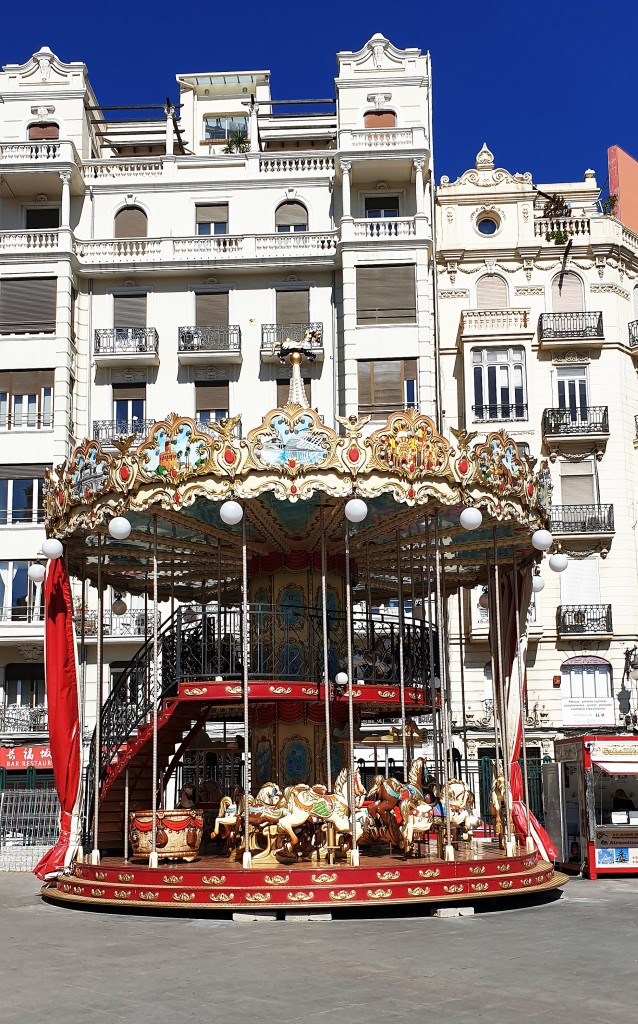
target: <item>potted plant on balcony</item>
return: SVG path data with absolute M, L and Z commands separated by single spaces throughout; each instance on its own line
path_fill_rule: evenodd
M 222 151 L 227 154 L 236 153 L 244 153 L 250 151 L 250 144 L 248 138 L 244 130 L 239 129 L 235 129 L 228 135 L 227 144 Z

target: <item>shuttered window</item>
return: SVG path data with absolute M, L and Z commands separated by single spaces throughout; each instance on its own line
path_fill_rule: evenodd
M 0 334 L 20 334 L 55 333 L 57 278 L 44 277 L 43 278 L 7 278 L 0 280 Z
M 592 461 L 587 460 L 579 463 L 561 463 L 561 505 L 588 505 L 596 503 L 596 492 L 594 474 L 594 466 Z
M 416 405 L 416 384 L 417 372 L 416 359 L 397 359 L 391 360 L 358 361 L 358 396 L 359 412 L 385 415 Z
M 276 290 L 276 324 L 308 324 L 310 319 L 309 306 L 309 290 L 296 289 L 298 290 Z
M 277 380 L 277 390 L 276 407 L 281 408 L 287 403 L 288 399 L 290 384 L 289 378 L 281 378 Z M 304 377 L 303 380 L 308 401 L 312 404 L 311 389 L 311 378 Z
M 364 127 L 367 129 L 384 129 L 396 127 L 396 115 L 390 111 L 369 111 L 364 116 Z
M 218 421 L 229 416 L 229 381 L 218 381 L 211 383 L 195 383 L 195 394 L 196 416 L 204 425 L 209 421 Z
M 303 204 L 292 201 L 281 203 L 277 209 L 275 215 L 275 224 L 277 232 L 296 231 L 307 231 L 308 227 L 308 212 Z
M 561 575 L 561 604 L 568 605 L 598 604 L 600 600 L 598 559 L 595 555 L 584 559 L 568 559 L 568 567 Z
M 222 235 L 227 234 L 228 228 L 228 204 L 210 204 L 208 205 L 201 205 L 196 207 L 196 229 L 198 235 Z
M 197 292 L 195 298 L 196 313 L 195 326 L 200 327 L 216 327 L 229 325 L 229 292 L 223 292 L 208 293 L 204 292 Z
M 552 282 L 552 308 L 554 313 L 573 312 L 579 312 L 585 310 L 582 280 L 577 275 L 569 272 L 562 275 L 557 275 Z
M 146 384 L 122 384 L 120 385 L 113 385 L 113 398 L 114 402 L 121 401 L 145 401 L 146 395 Z
M 381 266 L 358 267 L 356 273 L 357 324 L 362 325 L 371 325 L 389 323 L 416 323 L 415 265 Z
M 146 328 L 147 294 L 114 294 L 114 327 L 118 329 L 137 328 Z
M 491 309 L 495 310 L 508 308 L 508 294 L 507 285 L 504 279 L 497 275 L 490 275 L 489 274 L 480 278 L 477 284 L 477 309 Z
M 54 370 L 28 370 L 0 372 L 0 429 L 29 429 L 50 428 L 53 424 L 53 396 Z
M 29 126 L 28 131 L 28 138 L 30 141 L 51 140 L 55 140 L 59 139 L 59 126 L 54 123 L 41 123 Z
M 125 207 L 116 214 L 114 222 L 114 238 L 136 238 L 147 237 L 148 231 L 148 222 L 147 217 L 144 211 L 137 207 Z

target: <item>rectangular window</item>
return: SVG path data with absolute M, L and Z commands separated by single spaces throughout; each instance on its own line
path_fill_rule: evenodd
M 145 328 L 147 324 L 147 293 L 137 294 L 114 294 L 114 315 L 113 326 L 119 331 L 131 331 L 138 328 Z
M 527 419 L 525 359 L 523 348 L 485 348 L 472 350 L 473 383 L 474 389 L 474 421 L 478 422 Z
M 581 462 L 573 463 L 562 462 L 560 466 L 561 500 L 561 505 L 591 505 L 597 503 L 596 490 L 595 469 L 593 460 L 585 460 Z
M 390 265 L 386 266 L 364 266 L 356 268 L 356 289 L 357 325 L 370 325 L 416 323 L 416 289 L 414 265 Z
M 367 197 L 364 199 L 365 213 L 365 217 L 369 219 L 374 218 L 395 218 L 399 217 L 399 196 L 384 196 L 380 198 L 374 197 Z
M 5 704 L 24 707 L 43 707 L 46 702 L 44 664 L 7 664 L 5 674 Z
M 228 232 L 228 204 L 214 204 L 209 205 L 201 205 L 196 207 L 196 230 L 198 235 L 226 235 Z
M 55 332 L 56 316 L 57 279 L 48 277 L 6 278 L 0 280 L 0 334 L 38 334 Z
M 582 665 L 564 666 L 561 671 L 561 699 L 596 698 L 607 698 L 611 697 L 610 688 L 610 676 L 609 669 L 602 665 Z
M 142 384 L 119 384 L 113 386 L 113 404 L 116 433 L 126 435 L 142 432 L 145 418 L 146 385 Z
M 222 419 L 227 418 L 229 414 L 229 381 L 218 381 L 213 383 L 195 383 L 195 396 L 196 418 L 204 426 L 209 422 L 218 422 Z
M 202 328 L 227 326 L 229 321 L 229 292 L 197 292 L 195 296 L 195 326 Z
M 53 425 L 53 390 L 54 370 L 29 370 L 0 372 L 0 430 L 12 429 L 17 430 L 50 429 Z
M 60 208 L 56 207 L 38 207 L 26 209 L 25 225 L 27 230 L 50 230 L 57 229 L 60 225 Z
M 561 605 L 594 605 L 600 603 L 599 575 L 599 565 L 597 556 L 592 556 L 582 559 L 569 558 L 566 570 L 560 574 L 561 600 Z
M 42 584 L 33 584 L 28 577 L 28 569 L 29 565 L 28 561 L 10 560 L 0 562 L 0 621 L 38 621 L 42 618 L 43 602 L 43 589 Z
M 588 404 L 587 367 L 584 365 L 565 368 L 559 367 L 557 371 L 558 403 L 561 410 L 569 411 L 569 418 L 574 422 L 588 422 Z
M 310 322 L 309 301 L 310 291 L 306 289 L 297 289 L 293 290 L 276 290 L 276 324 L 306 324 Z
M 237 115 L 209 116 L 204 118 L 204 140 L 208 142 L 222 142 L 226 141 L 235 134 L 239 133 L 243 135 L 247 135 L 247 115 L 235 114 Z
M 417 366 L 416 359 L 391 359 L 387 360 L 358 361 L 358 402 L 360 414 L 372 414 L 376 417 L 389 415 L 394 412 L 401 411 L 409 407 L 416 407 L 417 397 Z

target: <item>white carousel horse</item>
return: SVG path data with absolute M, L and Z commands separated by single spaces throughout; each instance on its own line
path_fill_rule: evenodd
M 300 843 L 294 829 L 305 825 L 308 821 L 333 825 L 338 834 L 350 832 L 350 810 L 348 800 L 348 770 L 343 768 L 335 781 L 333 793 L 329 793 L 324 785 L 309 786 L 304 784 L 294 786 L 285 791 L 284 798 L 287 794 L 287 813 L 278 820 L 278 829 L 289 836 L 292 850 Z M 355 805 L 365 792 L 358 770 L 355 770 L 354 781 Z
M 283 807 L 283 796 L 279 787 L 275 784 L 270 782 L 263 785 L 255 797 L 250 796 L 248 802 L 249 824 L 254 827 L 258 827 L 263 824 L 269 824 L 277 821 L 277 810 Z M 245 801 L 243 791 L 237 786 L 232 799 L 226 795 L 220 802 L 219 812 L 210 838 L 215 838 L 223 827 L 226 836 L 230 837 L 237 829 L 240 819 L 244 815 Z
M 456 829 L 463 840 L 471 839 L 474 830 L 481 823 L 481 819 L 474 811 L 474 795 L 464 781 L 452 779 L 442 788 L 442 801 L 449 810 L 451 826 Z

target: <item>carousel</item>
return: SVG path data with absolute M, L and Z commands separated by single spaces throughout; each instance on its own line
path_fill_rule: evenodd
M 531 814 L 518 756 L 524 756 L 525 625 L 534 565 L 553 542 L 547 526 L 551 487 L 547 464 L 534 465 L 501 430 L 483 438 L 459 429 L 446 439 L 431 418 L 412 411 L 398 413 L 370 434 L 367 417 L 339 419 L 340 433 L 328 428 L 309 406 L 301 377 L 302 350 L 292 351 L 289 400 L 240 440 L 236 418 L 201 429 L 192 419 L 171 414 L 141 442 L 126 438 L 108 448 L 86 439 L 46 482 L 46 662 L 51 746 L 62 809 L 60 841 L 37 867 L 46 898 L 76 905 L 219 910 L 287 910 L 528 896 L 561 885 L 566 878 L 554 871 L 551 842 Z M 496 762 L 491 800 L 496 826 L 493 836 L 482 826 L 469 785 L 453 768 L 448 600 L 455 592 L 482 584 L 489 598 Z M 88 765 L 81 764 L 71 578 L 98 588 L 97 719 Z M 104 683 L 102 607 L 107 586 L 121 593 L 145 594 L 153 613 L 151 635 L 107 693 Z M 184 766 L 210 748 L 219 772 L 184 783 Z M 361 744 L 375 749 L 375 777 L 364 784 L 355 754 Z M 401 747 L 402 763 L 389 774 L 381 750 L 390 740 Z M 365 730 L 370 721 L 389 723 L 386 737 Z

